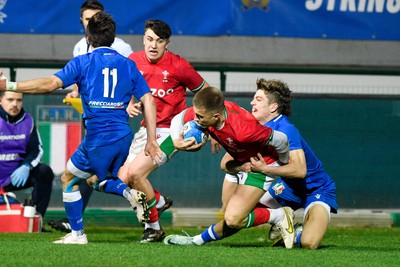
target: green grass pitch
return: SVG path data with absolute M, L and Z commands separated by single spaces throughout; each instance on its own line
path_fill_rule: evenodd
M 4 233 L 0 234 L 0 265 L 4 267 L 29 266 L 133 266 L 276 266 L 394 266 L 400 266 L 400 228 L 342 228 L 330 227 L 320 249 L 313 251 L 296 248 L 289 250 L 279 247 L 269 247 L 270 243 L 266 238 L 269 227 L 258 227 L 251 229 L 245 229 L 233 236 L 217 242 L 213 242 L 202 246 L 168 246 L 161 243 L 139 244 L 142 233 L 141 227 L 129 228 L 88 227 L 86 231 L 89 241 L 89 245 L 61 245 L 51 244 L 55 240 L 64 235 L 60 232 L 24 234 Z M 165 228 L 168 234 L 181 233 L 182 228 Z M 199 233 L 204 229 L 187 228 L 186 231 L 191 235 Z

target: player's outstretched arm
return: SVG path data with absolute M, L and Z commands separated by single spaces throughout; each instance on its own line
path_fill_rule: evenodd
M 49 93 L 59 88 L 62 88 L 63 84 L 59 78 L 55 76 L 52 76 L 48 78 L 42 78 L 21 82 L 12 82 L 5 79 L 0 79 L 0 91 L 13 91 L 21 93 L 39 94 L 42 93 Z M 4 77 L 2 71 L 0 76 Z

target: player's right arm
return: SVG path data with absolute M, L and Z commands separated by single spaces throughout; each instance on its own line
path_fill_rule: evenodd
M 261 154 L 258 154 L 258 157 L 251 158 L 251 168 L 253 171 L 260 172 L 271 175 L 275 175 L 287 178 L 304 179 L 307 173 L 307 168 L 305 156 L 303 149 L 290 150 L 290 158 L 288 164 L 280 166 L 271 166 L 266 164 Z
M 42 78 L 21 82 L 11 82 L 5 79 L 0 79 L 0 91 L 13 91 L 21 93 L 29 93 L 36 94 L 45 93 L 49 93 L 59 88 L 63 88 L 63 81 L 54 75 L 48 78 Z M 0 75 L 2 75 L 2 71 Z

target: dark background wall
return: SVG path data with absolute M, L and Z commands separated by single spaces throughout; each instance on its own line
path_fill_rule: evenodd
M 397 139 L 400 134 L 400 103 L 398 99 L 380 98 L 351 98 L 304 95 L 298 95 L 293 102 L 293 112 L 291 120 L 298 128 L 306 140 L 323 163 L 324 168 L 336 182 L 338 202 L 341 208 L 384 208 L 388 209 L 397 208 L 400 201 L 400 182 L 399 178 L 400 166 L 397 161 L 400 144 Z M 212 156 L 209 144 L 197 153 L 181 152 L 177 153 L 174 158 L 151 175 L 151 183 L 164 194 L 174 197 L 176 207 L 220 207 L 221 188 L 224 174 L 219 170 L 219 163 L 223 153 Z M 64 95 L 32 96 L 26 95 L 24 100 L 27 111 L 35 114 L 37 105 L 59 105 Z M 126 201 L 115 196 L 95 192 L 90 202 L 90 207 L 127 207 Z M 249 110 L 251 98 L 250 94 L 234 95 L 227 94 L 227 99 L 234 101 Z M 51 206 L 56 207 L 62 207 L 60 181 L 56 178 Z M 137 130 L 139 119 L 132 120 L 132 129 Z M 188 97 L 189 106 L 192 98 Z

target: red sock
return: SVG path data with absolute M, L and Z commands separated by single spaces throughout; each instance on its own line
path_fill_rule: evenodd
M 156 199 L 156 203 L 158 203 L 160 199 L 161 195 L 159 191 L 155 189 L 152 190 L 154 190 L 154 194 Z
M 267 208 L 255 207 L 251 214 L 255 215 L 254 216 L 254 221 L 252 225 L 248 225 L 251 226 L 255 226 L 267 223 L 269 221 L 270 217 L 270 212 Z
M 159 218 L 158 213 L 156 206 L 156 198 L 154 198 L 148 201 L 147 202 L 148 205 L 150 210 L 149 220 L 148 223 L 152 223 L 158 221 Z

